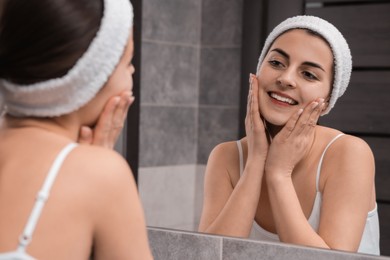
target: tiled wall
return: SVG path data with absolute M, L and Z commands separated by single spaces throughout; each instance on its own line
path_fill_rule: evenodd
M 305 260 L 327 260 L 331 259 L 354 260 L 372 260 L 376 259 L 381 260 L 390 259 L 387 257 L 372 256 L 364 254 L 354 254 L 345 252 L 312 248 L 297 246 L 289 244 L 275 243 L 242 239 L 217 236 L 202 234 L 152 228 L 148 228 L 148 236 L 151 249 L 155 260 L 180 260 L 184 259 L 189 260 L 254 260 L 258 259 L 287 260 L 292 260 L 296 259 Z
M 182 228 L 195 227 L 199 213 L 199 206 L 204 168 L 211 149 L 220 142 L 237 139 L 238 133 L 240 68 L 242 11 L 243 0 L 143 0 L 141 67 L 140 150 L 139 188 L 147 219 L 147 225 Z M 176 212 L 173 220 L 172 216 L 172 212 Z
M 204 166 L 188 165 L 182 165 L 178 166 L 145 167 L 139 170 L 139 175 L 142 177 L 138 187 L 139 189 L 143 207 L 145 210 L 145 215 L 146 221 L 149 226 L 166 227 L 185 230 L 197 230 L 202 203 L 203 185 L 203 178 Z

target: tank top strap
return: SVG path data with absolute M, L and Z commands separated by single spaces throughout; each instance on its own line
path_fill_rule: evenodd
M 316 191 L 319 192 L 319 185 L 320 175 L 323 159 L 325 155 L 326 152 L 331 145 L 340 137 L 346 134 L 342 133 L 340 133 L 330 141 L 324 150 L 320 158 L 320 159 L 317 170 L 316 177 Z
M 237 140 L 236 143 L 238 148 L 239 156 L 239 162 L 240 172 L 240 176 L 242 176 L 244 164 L 243 159 L 243 152 L 242 145 L 240 140 Z
M 53 163 L 50 169 L 42 187 L 40 191 L 38 192 L 34 206 L 31 212 L 24 230 L 19 240 L 19 245 L 17 251 L 21 252 L 25 252 L 27 246 L 30 242 L 37 223 L 41 214 L 43 208 L 47 199 L 48 199 L 50 190 L 63 163 L 67 156 L 77 145 L 76 143 L 71 143 L 64 147 L 61 151 Z

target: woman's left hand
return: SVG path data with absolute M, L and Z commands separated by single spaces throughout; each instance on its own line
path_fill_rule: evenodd
M 96 125 L 92 128 L 87 126 L 82 126 L 80 130 L 78 143 L 85 144 L 101 146 L 106 148 L 113 149 L 118 138 L 124 125 L 127 115 L 128 110 L 130 106 L 134 101 L 134 97 L 131 92 L 127 91 L 123 91 L 119 96 L 115 96 L 110 99 L 105 106 L 98 120 Z
M 310 149 L 313 139 L 316 124 L 320 115 L 324 108 L 324 99 L 320 98 L 307 105 L 305 109 L 301 109 L 294 113 L 283 128 L 273 139 L 269 149 L 264 172 L 274 174 L 282 174 L 290 177 L 293 170 L 296 165 Z

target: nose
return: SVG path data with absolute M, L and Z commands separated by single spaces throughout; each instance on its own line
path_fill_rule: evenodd
M 296 83 L 295 79 L 294 72 L 291 68 L 281 71 L 281 73 L 278 77 L 277 80 L 277 84 L 282 87 L 285 88 L 294 88 L 296 87 Z

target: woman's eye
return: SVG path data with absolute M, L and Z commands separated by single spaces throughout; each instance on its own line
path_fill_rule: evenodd
M 307 71 L 303 71 L 303 75 L 307 78 L 311 80 L 318 80 L 318 78 L 313 74 Z
M 270 59 L 269 64 L 274 67 L 280 67 L 284 65 L 280 62 L 276 60 L 271 60 Z

